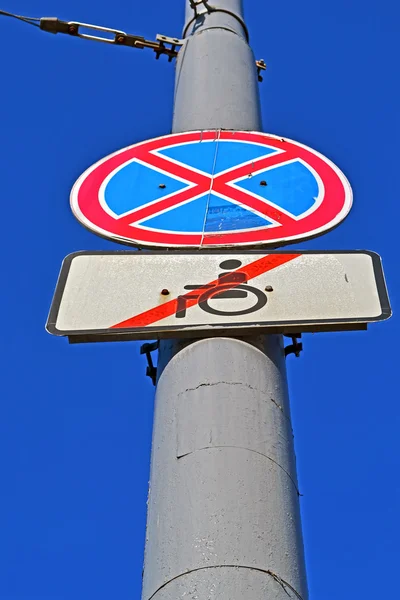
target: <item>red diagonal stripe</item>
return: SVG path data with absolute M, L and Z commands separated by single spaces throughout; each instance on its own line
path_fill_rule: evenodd
M 243 177 L 250 176 L 256 172 L 271 167 L 280 165 L 288 161 L 299 157 L 292 151 L 286 151 L 281 153 L 269 155 L 255 160 L 247 164 L 235 167 L 227 172 L 220 175 L 216 175 L 214 178 L 214 182 L 228 183 Z
M 164 157 L 147 152 L 138 153 L 137 158 L 151 167 L 155 167 L 164 171 L 172 176 L 172 177 L 177 176 L 192 183 L 195 183 L 199 185 L 211 184 L 211 175 L 200 174 L 193 170 L 188 166 L 176 163 Z
M 269 218 L 277 222 L 282 225 L 292 225 L 296 220 L 285 213 L 268 202 L 268 200 L 262 200 L 253 196 L 245 190 L 234 188 L 224 183 L 217 182 L 219 183 L 214 183 L 212 190 L 225 196 L 229 200 L 233 199 L 240 203 L 243 207 L 256 210 L 267 218 Z
M 281 165 L 296 157 L 294 152 L 286 151 L 277 155 L 273 155 L 258 159 L 249 164 L 236 167 L 228 172 L 214 178 L 212 190 L 221 194 L 228 198 L 235 200 L 246 208 L 255 210 L 267 218 L 272 220 L 282 225 L 292 225 L 296 220 L 288 215 L 280 209 L 269 203 L 267 199 L 263 200 L 257 198 L 245 190 L 227 184 L 234 180 L 248 176 L 252 176 L 256 171 Z
M 153 203 L 148 206 L 140 207 L 118 219 L 118 223 L 127 224 L 136 223 L 146 218 L 154 216 L 160 212 L 177 206 L 186 201 L 190 200 L 199 195 L 206 194 L 209 190 L 209 186 L 200 185 L 193 188 L 186 189 L 179 191 L 167 198 L 162 198 L 158 201 Z
M 111 326 L 112 329 L 133 328 L 145 327 L 175 314 L 177 310 L 177 298 L 176 298 L 160 306 L 157 306 L 138 315 L 132 317 L 117 324 Z M 300 256 L 300 254 L 269 254 L 253 262 L 234 271 L 246 274 L 248 280 L 269 271 L 294 259 Z M 198 304 L 199 298 L 202 292 L 209 286 L 216 286 L 219 282 L 218 278 L 182 296 L 186 299 L 186 309 Z M 229 287 L 234 288 L 239 283 L 232 283 Z M 224 289 L 227 289 L 228 284 L 224 282 Z M 192 295 L 198 295 L 198 298 L 191 298 Z

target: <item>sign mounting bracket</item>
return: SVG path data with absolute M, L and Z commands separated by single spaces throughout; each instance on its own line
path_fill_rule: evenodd
M 154 386 L 156 385 L 157 373 L 157 368 L 154 364 L 152 359 L 151 352 L 155 351 L 159 348 L 159 343 L 157 340 L 156 342 L 143 344 L 140 349 L 140 354 L 145 354 L 147 359 L 148 365 L 146 369 L 146 376 L 150 377 Z
M 300 357 L 300 354 L 303 350 L 303 344 L 298 342 L 298 339 L 301 339 L 302 335 L 301 333 L 297 333 L 299 334 L 294 334 L 290 336 L 292 340 L 292 344 L 289 345 L 284 348 L 285 353 L 285 357 L 286 357 L 291 354 L 295 354 L 296 358 Z

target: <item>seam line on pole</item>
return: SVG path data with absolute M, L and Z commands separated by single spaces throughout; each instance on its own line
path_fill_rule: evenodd
M 287 420 L 291 423 L 290 417 L 286 414 L 282 406 L 272 398 L 270 396 L 268 393 L 258 388 L 254 387 L 249 384 L 241 382 L 231 382 L 219 381 L 221 382 L 209 383 L 202 383 L 197 386 L 193 388 L 188 388 L 182 392 L 178 393 L 178 397 L 188 392 L 195 391 L 201 387 L 210 387 L 220 385 L 239 385 L 244 387 L 248 387 L 251 390 L 259 392 L 259 393 L 269 397 L 270 401 L 276 406 Z
M 180 460 L 183 458 L 196 453 L 200 451 L 226 448 L 233 449 L 238 449 L 248 451 L 259 455 L 269 460 L 281 469 L 289 478 L 293 484 L 298 495 L 301 495 L 298 488 L 297 484 L 288 471 L 281 466 L 277 461 L 265 454 L 259 451 L 251 449 L 246 447 L 229 445 L 217 445 L 213 446 L 205 446 L 189 452 L 187 452 L 181 455 L 177 456 L 177 459 Z
M 226 31 L 235 35 L 241 39 L 246 43 L 246 40 L 236 31 L 228 27 L 221 26 L 219 25 L 214 25 L 216 26 L 211 26 L 205 29 L 201 29 L 201 30 L 192 34 L 187 38 L 184 39 L 188 40 L 192 37 L 198 36 L 212 30 L 225 31 Z
M 290 598 L 290 596 L 286 588 L 288 588 L 295 596 L 298 600 L 303 600 L 303 598 L 296 590 L 296 589 L 278 575 L 272 571 L 268 569 L 263 569 L 261 568 L 243 565 L 217 565 L 213 566 L 206 566 L 193 569 L 181 574 L 174 577 L 167 582 L 162 585 L 147 599 L 152 600 L 160 590 L 164 588 L 172 582 L 188 574 L 204 570 L 223 568 L 229 568 L 254 570 L 255 571 L 266 574 L 273 578 L 281 587 Z
M 185 38 L 189 29 L 193 23 L 197 21 L 198 17 L 207 14 L 211 14 L 219 12 L 227 14 L 236 19 L 242 27 L 244 31 L 247 43 L 249 40 L 249 32 L 247 27 L 243 19 L 236 14 L 228 10 L 222 9 L 216 9 L 209 13 L 202 13 L 196 17 L 189 21 L 184 30 L 182 37 Z

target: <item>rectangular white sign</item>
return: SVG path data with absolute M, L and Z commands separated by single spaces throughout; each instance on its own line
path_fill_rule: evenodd
M 68 336 L 72 342 L 167 338 L 270 332 L 291 333 L 364 329 L 369 322 L 387 319 L 391 314 L 380 258 L 377 254 L 365 251 L 293 251 L 193 252 L 80 252 L 69 255 L 64 261 L 46 328 L 53 335 Z

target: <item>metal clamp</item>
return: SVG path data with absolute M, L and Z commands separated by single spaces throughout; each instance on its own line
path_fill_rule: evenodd
M 185 40 L 177 38 L 173 38 L 159 34 L 157 34 L 156 39 L 159 43 L 160 50 L 158 52 L 155 48 L 156 56 L 157 60 L 161 54 L 167 54 L 169 57 L 169 62 L 178 55 L 179 48 L 185 44 Z M 164 44 L 169 44 L 172 48 L 166 48 Z M 178 50 L 175 48 L 179 47 Z
M 206 9 L 208 14 L 219 12 L 227 14 L 235 19 L 239 22 L 243 29 L 246 37 L 247 42 L 249 42 L 249 32 L 247 27 L 244 21 L 240 16 L 233 12 L 226 9 L 214 7 L 209 5 L 208 0 L 189 0 L 191 8 L 193 9 L 195 14 L 194 18 L 189 21 L 186 26 L 183 33 L 183 37 L 185 38 L 188 31 L 193 23 L 195 23 L 198 17 L 206 13 L 198 13 L 197 7 L 202 4 Z
M 146 376 L 150 377 L 154 386 L 156 385 L 157 371 L 157 367 L 154 366 L 152 358 L 151 353 L 152 352 L 158 349 L 159 345 L 159 341 L 155 341 L 157 342 L 143 344 L 140 349 L 140 354 L 145 354 L 147 359 L 148 365 L 146 369 Z
M 189 0 L 190 4 L 190 6 L 194 11 L 195 13 L 195 17 L 198 17 L 197 7 L 201 5 L 203 5 L 206 9 L 208 13 L 213 12 L 211 11 L 216 10 L 214 8 L 209 6 L 208 1 L 209 0 Z
M 286 357 L 290 354 L 295 354 L 296 357 L 300 357 L 300 354 L 303 349 L 303 344 L 298 342 L 298 339 L 301 339 L 302 334 L 300 333 L 298 334 L 294 334 L 286 337 L 290 337 L 292 341 L 292 344 L 285 347 L 284 349 L 285 353 L 285 357 Z

